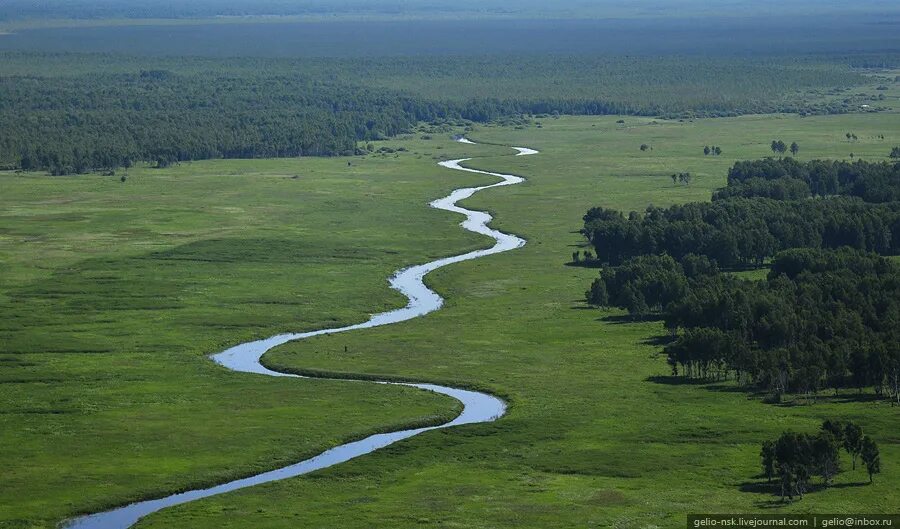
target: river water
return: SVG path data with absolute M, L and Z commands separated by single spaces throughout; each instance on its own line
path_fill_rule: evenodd
M 218 364 L 233 371 L 264 376 L 306 378 L 301 376 L 271 370 L 260 364 L 261 357 L 269 350 L 285 343 L 320 335 L 340 333 L 403 322 L 440 309 L 444 299 L 424 284 L 424 276 L 434 270 L 455 263 L 517 249 L 527 243 L 524 239 L 492 229 L 487 224 L 493 219 L 489 213 L 462 208 L 456 204 L 481 190 L 521 183 L 524 179 L 516 176 L 472 169 L 461 166 L 469 158 L 440 162 L 440 166 L 450 169 L 487 175 L 500 179 L 498 183 L 477 187 L 457 189 L 446 197 L 430 202 L 431 207 L 461 214 L 466 218 L 460 225 L 467 230 L 493 238 L 495 242 L 491 247 L 433 261 L 400 270 L 389 280 L 390 286 L 407 297 L 409 301 L 405 307 L 373 315 L 365 322 L 343 327 L 324 329 L 302 333 L 286 333 L 232 347 L 210 357 Z M 379 434 L 331 448 L 313 457 L 289 466 L 207 488 L 188 491 L 157 499 L 138 502 L 108 511 L 84 516 L 67 522 L 62 526 L 67 529 L 128 529 L 142 517 L 165 508 L 265 483 L 286 479 L 336 465 L 430 430 L 447 428 L 459 425 L 494 421 L 505 413 L 506 405 L 501 399 L 485 393 L 431 384 L 342 379 L 349 383 L 371 383 L 410 386 L 455 398 L 463 404 L 463 411 L 455 419 L 441 425 Z M 535 150 L 515 146 L 518 156 L 538 154 Z M 466 138 L 459 138 L 460 143 L 475 144 Z

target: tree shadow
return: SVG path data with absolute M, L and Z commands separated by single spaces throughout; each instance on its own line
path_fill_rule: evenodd
M 711 391 L 723 393 L 744 393 L 750 396 L 758 396 L 758 393 L 755 393 L 747 388 L 736 384 L 712 383 L 705 388 Z
M 743 493 L 752 494 L 761 497 L 752 502 L 755 508 L 765 510 L 781 508 L 791 503 L 791 501 L 782 501 L 780 495 L 780 488 L 776 482 L 758 481 L 747 481 L 738 485 L 738 490 Z M 756 476 L 760 479 L 764 476 Z
M 659 335 L 650 337 L 646 339 L 641 342 L 642 344 L 660 347 L 663 347 L 674 342 L 677 338 L 667 334 L 665 335 Z
M 774 482 L 770 483 L 765 481 L 746 481 L 738 486 L 739 491 L 746 493 L 757 494 L 774 495 L 777 491 L 777 484 Z M 758 478 L 760 476 L 754 476 Z
M 708 384 L 709 381 L 701 379 L 694 379 L 680 376 L 670 375 L 654 375 L 646 378 L 645 381 L 657 384 L 677 386 L 685 385 L 694 386 L 702 386 Z
M 645 315 L 617 314 L 619 315 L 608 315 L 600 318 L 596 321 L 601 321 L 606 323 L 619 324 L 639 323 L 646 322 L 653 322 L 662 321 L 662 315 L 655 314 Z
M 885 397 L 872 393 L 863 393 L 861 394 L 842 394 L 836 395 L 832 394 L 826 395 L 820 394 L 809 396 L 802 394 L 796 394 L 784 395 L 780 401 L 774 401 L 769 403 L 778 406 L 788 408 L 821 404 L 867 403 L 879 402 L 885 400 Z
M 816 400 L 825 401 L 831 403 L 868 403 L 882 400 L 885 398 L 874 393 L 852 393 L 854 394 L 822 395 L 816 396 Z
M 756 399 L 765 404 L 785 408 L 831 404 L 852 403 L 871 403 L 884 401 L 885 397 L 873 393 L 830 395 L 824 395 L 820 394 L 813 397 L 800 394 L 783 394 L 779 397 L 767 390 L 741 384 L 733 380 L 717 378 L 691 378 L 680 375 L 654 375 L 646 378 L 645 382 L 675 386 L 681 385 L 688 386 L 701 386 L 706 390 L 720 393 L 743 394 L 749 399 Z M 669 340 L 667 336 L 663 335 L 649 338 L 641 343 L 650 345 L 665 345 Z M 845 485 L 833 485 L 834 487 L 849 486 Z
M 797 501 L 801 501 L 799 497 L 792 500 L 782 500 L 780 496 L 780 488 L 776 479 L 771 482 L 763 481 L 747 481 L 738 485 L 738 490 L 743 493 L 752 494 L 760 496 L 768 496 L 754 501 L 754 506 L 761 509 L 773 509 L 783 507 Z M 820 483 L 809 484 L 808 488 L 804 495 L 812 494 L 829 489 L 842 489 L 862 487 L 869 484 L 866 482 L 853 482 L 827 485 Z M 755 478 L 762 480 L 764 476 L 759 475 Z
M 598 269 L 603 268 L 603 264 L 600 261 L 592 260 L 590 261 L 579 261 L 577 262 L 573 261 L 565 262 L 564 266 L 575 268 Z
M 682 385 L 687 386 L 700 386 L 709 391 L 725 393 L 744 393 L 751 397 L 757 397 L 760 395 L 739 385 L 726 383 L 717 380 L 696 378 L 691 378 L 679 375 L 654 375 L 646 378 L 645 381 L 664 385 L 678 386 Z
M 870 485 L 870 483 L 866 481 L 859 482 L 845 483 L 833 484 L 826 488 L 843 489 L 863 487 Z

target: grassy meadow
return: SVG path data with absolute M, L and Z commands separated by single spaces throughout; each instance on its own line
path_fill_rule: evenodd
M 542 155 L 524 158 L 492 157 L 471 162 L 473 166 L 523 174 L 530 180 L 521 186 L 488 191 L 465 202 L 465 206 L 492 210 L 497 226 L 528 238 L 525 249 L 437 271 L 430 283 L 448 298 L 446 310 L 396 326 L 287 344 L 264 359 L 278 368 L 422 378 L 488 387 L 511 400 L 510 414 L 498 423 L 430 433 L 360 460 L 310 476 L 185 506 L 146 519 L 140 527 L 320 527 L 681 527 L 687 512 L 882 512 L 897 504 L 900 455 L 896 426 L 900 411 L 886 403 L 852 395 L 822 396 L 815 405 L 772 406 L 727 384 L 674 385 L 654 339 L 664 331 L 660 323 L 623 324 L 616 313 L 586 309 L 581 297 L 596 270 L 564 267 L 573 249 L 581 248 L 580 217 L 589 205 L 615 206 L 626 210 L 708 198 L 711 190 L 724 184 L 724 172 L 735 159 L 766 156 L 773 137 L 799 141 L 802 157 L 849 156 L 850 150 L 868 159 L 885 158 L 890 142 L 900 140 L 900 121 L 896 114 L 832 117 L 759 116 L 683 123 L 631 118 L 568 118 L 544 120 L 540 129 L 482 128 L 470 136 L 477 140 L 541 148 Z M 882 446 L 884 474 L 870 487 L 862 470 L 844 472 L 834 488 L 809 495 L 802 501 L 783 507 L 762 484 L 758 467 L 759 442 L 790 428 L 814 431 L 826 417 L 855 418 Z M 671 171 L 691 171 L 697 178 L 690 186 L 672 185 Z M 720 158 L 702 156 L 703 144 L 719 144 L 725 152 Z M 855 130 L 860 141 L 848 146 L 843 131 Z M 640 152 L 641 142 L 655 146 L 652 151 Z
M 436 159 L 477 155 L 472 167 L 522 174 L 528 182 L 477 194 L 463 205 L 495 213 L 495 226 L 529 239 L 521 250 L 452 266 L 429 275 L 429 283 L 448 300 L 442 311 L 402 324 L 287 344 L 267 355 L 263 362 L 281 369 L 378 375 L 482 387 L 508 398 L 510 413 L 497 423 L 430 432 L 338 467 L 170 509 L 140 521 L 140 528 L 601 527 L 683 527 L 688 512 L 890 512 L 900 503 L 900 410 L 863 394 L 822 395 L 814 406 L 798 401 L 777 407 L 726 383 L 688 385 L 672 382 L 657 340 L 663 329 L 659 322 L 625 323 L 618 312 L 587 309 L 582 295 L 598 270 L 565 266 L 573 250 L 582 249 L 581 216 L 593 204 L 630 210 L 709 198 L 734 160 L 768 156 L 771 140 L 798 141 L 801 159 L 820 157 L 883 159 L 900 140 L 900 113 L 811 117 L 771 115 L 678 122 L 636 117 L 542 118 L 540 127 L 479 127 L 470 138 L 495 145 L 453 145 L 448 133 L 429 142 L 412 136 L 375 144 L 407 148 L 407 152 L 352 158 L 206 161 L 164 169 L 132 168 L 123 184 L 117 177 L 0 173 L 0 341 L 0 454 L 5 466 L 0 498 L 0 528 L 51 527 L 65 516 L 272 468 L 365 433 L 450 416 L 457 410 L 452 401 L 422 392 L 362 383 L 282 380 L 227 373 L 205 357 L 229 345 L 281 331 L 298 331 L 359 321 L 368 314 L 404 303 L 384 281 L 394 269 L 485 245 L 487 241 L 458 229 L 455 216 L 427 208 L 426 203 L 456 187 L 489 180 L 436 167 Z M 833 486 L 787 506 L 778 502 L 759 475 L 759 444 L 789 428 L 813 431 L 828 417 L 855 419 L 881 446 L 883 472 L 870 487 L 863 469 L 841 473 Z M 498 144 L 529 146 L 543 151 L 537 156 L 513 157 Z M 669 174 L 686 170 L 695 175 L 691 185 L 673 184 Z M 703 145 L 719 145 L 721 157 L 703 156 Z
M 404 143 L 418 153 L 404 158 L 383 157 L 288 160 L 212 161 L 160 169 L 132 168 L 123 184 L 117 176 L 50 177 L 38 174 L 0 173 L 0 352 L 0 458 L 5 463 L 0 491 L 0 527 L 52 527 L 63 517 L 278 467 L 346 440 L 408 424 L 440 422 L 458 412 L 456 401 L 416 390 L 312 380 L 301 382 L 236 375 L 216 366 L 205 356 L 240 342 L 285 331 L 301 331 L 362 321 L 370 314 L 406 302 L 386 284 L 389 274 L 408 263 L 425 261 L 484 244 L 480 239 L 457 228 L 452 215 L 428 209 L 427 202 L 459 185 L 481 180 L 436 167 L 436 156 L 462 156 L 467 150 L 448 139 Z

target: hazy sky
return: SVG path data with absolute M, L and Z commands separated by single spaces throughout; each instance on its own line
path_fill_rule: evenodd
M 650 16 L 678 17 L 711 15 L 728 16 L 776 15 L 783 16 L 801 16 L 805 14 L 862 13 L 900 14 L 900 2 L 893 0 L 824 1 L 820 0 L 519 0 L 194 0 L 190 2 L 178 2 L 154 0 L 4 0 L 0 5 L 0 18 L 10 19 L 33 18 L 59 18 L 150 17 L 154 18 L 253 15 L 296 15 L 358 17 L 375 16 L 387 17 L 472 16 L 515 16 L 569 18 L 592 18 Z

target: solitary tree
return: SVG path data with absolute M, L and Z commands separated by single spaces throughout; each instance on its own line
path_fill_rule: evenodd
M 704 155 L 709 156 L 712 151 L 710 147 L 709 146 L 705 146 L 703 151 L 704 153 Z
M 769 483 L 771 482 L 776 470 L 775 444 L 772 440 L 767 440 L 762 445 L 761 451 L 760 453 L 763 471 L 765 474 Z
M 843 442 L 845 450 L 850 454 L 852 462 L 852 467 L 855 471 L 856 460 L 862 450 L 863 434 L 861 427 L 849 421 L 844 428 Z
M 674 173 L 671 175 L 672 181 L 673 179 L 673 184 L 676 184 L 678 179 L 678 174 Z
M 641 144 L 640 149 L 642 151 L 646 151 L 649 149 L 649 145 L 645 144 Z
M 792 154 L 792 155 L 796 156 L 799 151 L 799 146 L 796 142 L 792 142 L 790 146 L 790 150 Z
M 893 147 L 891 152 L 890 154 L 890 158 L 895 159 L 900 159 L 900 146 L 896 146 L 898 147 Z
M 861 456 L 869 475 L 870 483 L 873 483 L 874 474 L 880 473 L 880 456 L 877 444 L 869 437 L 867 436 L 863 438 L 861 445 Z
M 722 150 L 719 146 L 715 146 L 713 150 L 715 155 L 717 156 L 721 155 L 722 151 Z

